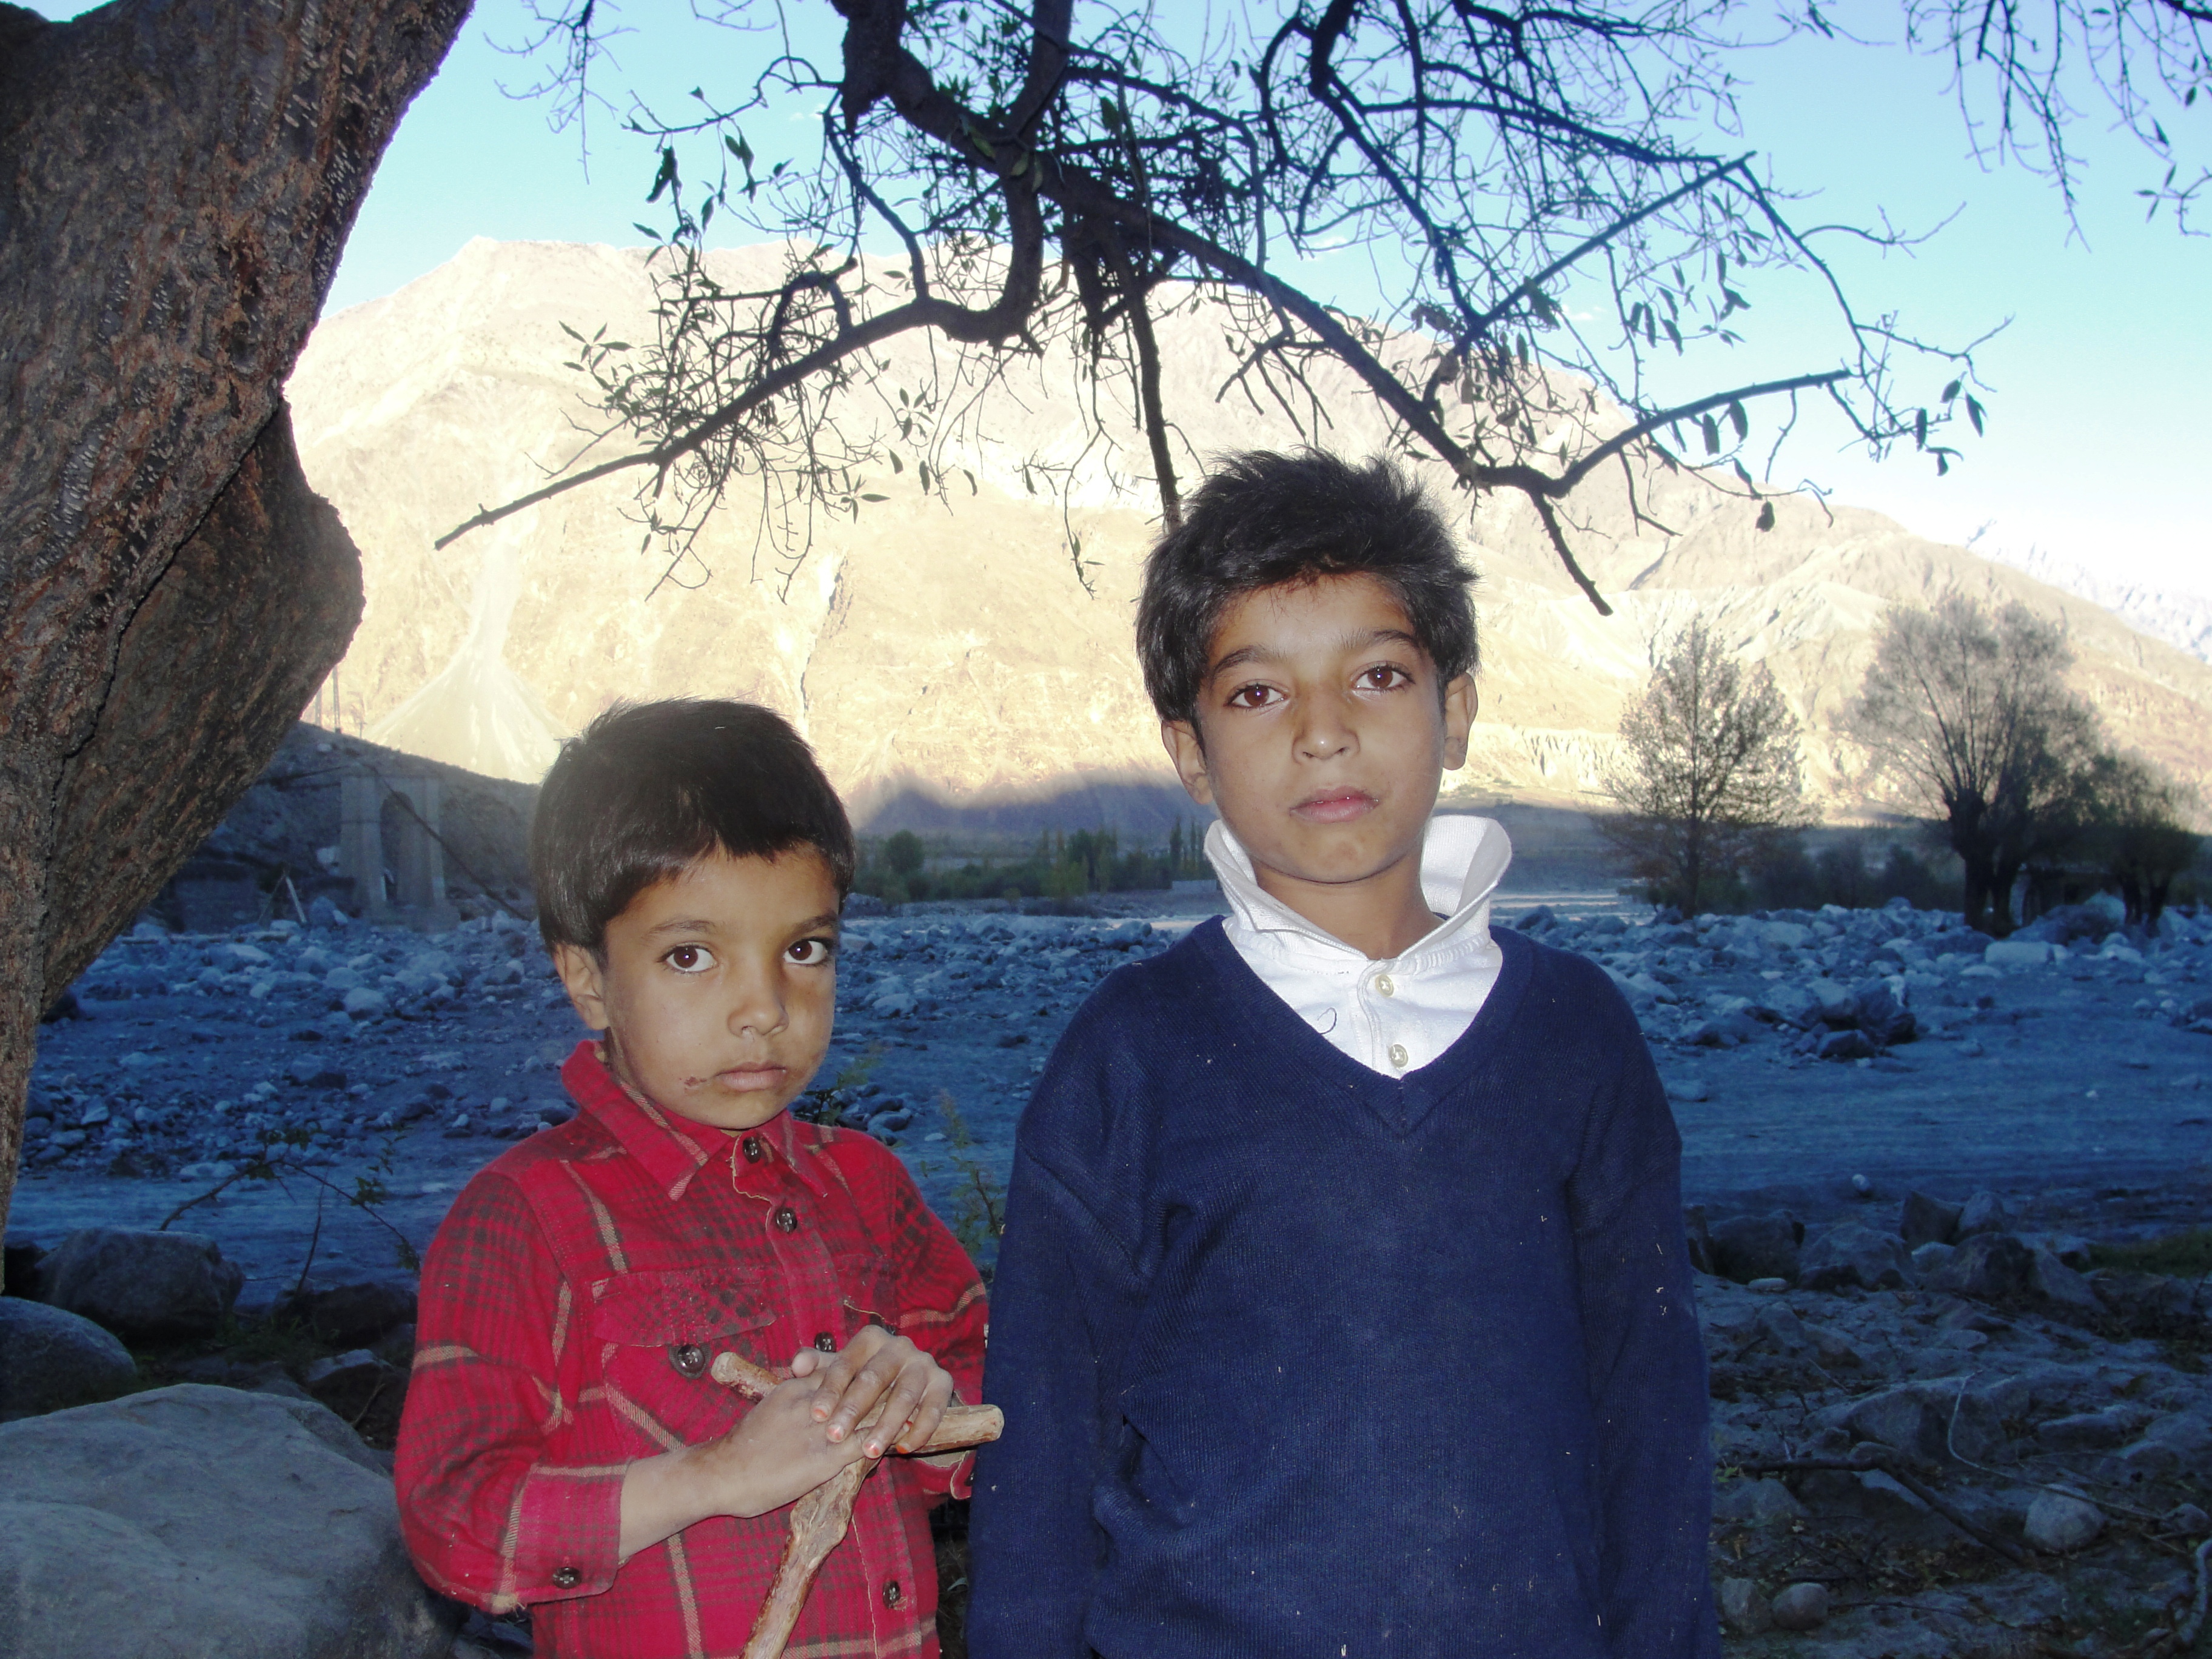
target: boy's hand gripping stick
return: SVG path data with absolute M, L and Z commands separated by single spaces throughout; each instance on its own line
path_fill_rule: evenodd
M 879 1459 L 863 1456 L 793 1504 L 784 1549 L 774 1583 L 761 1608 L 743 1652 L 743 1659 L 779 1659 L 805 1604 L 815 1573 L 848 1532 L 858 1491 Z M 910 1454 L 919 1455 L 964 1449 L 997 1439 L 1003 1431 L 1003 1416 L 998 1407 L 949 1404 L 930 1439 Z M 709 1372 L 714 1381 L 757 1400 L 778 1385 L 777 1376 L 726 1351 L 716 1356 Z M 887 1402 L 881 1401 L 854 1428 L 855 1435 L 877 1424 Z

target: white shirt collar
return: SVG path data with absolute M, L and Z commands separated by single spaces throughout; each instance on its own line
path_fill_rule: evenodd
M 1492 896 L 1510 863 L 1512 847 L 1502 825 L 1486 818 L 1455 814 L 1432 816 L 1425 834 L 1419 869 L 1424 901 L 1445 920 L 1393 961 L 1410 964 L 1441 956 L 1468 944 L 1484 950 L 1491 946 L 1488 923 Z M 1330 951 L 1363 966 L 1370 960 L 1360 951 L 1288 908 L 1259 887 L 1249 854 L 1220 819 L 1207 830 L 1204 847 L 1231 910 L 1231 930 L 1237 943 Z

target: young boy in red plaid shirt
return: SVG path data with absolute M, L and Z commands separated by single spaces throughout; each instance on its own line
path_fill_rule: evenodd
M 821 1065 L 832 1029 L 838 920 L 856 857 L 848 817 L 802 739 L 771 712 L 735 702 L 678 702 L 613 709 L 562 749 L 541 792 L 530 848 L 543 933 L 578 1012 L 604 1038 L 580 1043 L 562 1070 L 579 1115 L 505 1152 L 465 1188 L 430 1247 L 422 1278 L 417 1346 L 396 1466 L 403 1528 L 417 1566 L 437 1589 L 495 1613 L 528 1606 L 539 1653 L 655 1659 L 738 1654 L 776 1573 L 792 1503 L 857 1460 L 924 1443 L 957 1389 L 975 1398 L 987 1316 L 976 1273 L 891 1154 L 868 1137 L 796 1121 L 786 1109 Z M 964 1454 L 887 1458 L 861 1486 L 849 1534 L 822 1565 L 787 1653 L 934 1656 L 935 1573 L 927 1509 L 964 1481 Z M 713 1364 L 725 1352 L 789 1376 L 757 1404 L 714 1380 Z M 888 1403 L 876 1426 L 854 1432 L 878 1400 Z

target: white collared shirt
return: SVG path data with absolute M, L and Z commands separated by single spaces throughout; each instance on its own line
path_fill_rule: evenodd
M 1497 980 L 1503 957 L 1488 928 L 1492 896 L 1511 860 L 1510 842 L 1502 826 L 1491 819 L 1455 815 L 1431 817 L 1423 844 L 1420 872 L 1424 901 L 1445 919 L 1418 942 L 1396 957 L 1375 961 L 1285 906 L 1258 886 L 1249 854 L 1221 820 L 1210 826 L 1204 846 L 1231 910 L 1224 925 L 1227 939 L 1261 981 L 1334 1047 L 1373 1070 L 1394 1079 L 1431 1062 L 1468 1028 Z

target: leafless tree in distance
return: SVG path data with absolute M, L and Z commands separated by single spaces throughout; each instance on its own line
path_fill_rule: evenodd
M 2063 848 L 2094 814 L 2090 800 L 2101 735 L 2096 711 L 2063 682 L 2073 656 L 2060 629 L 2015 600 L 1992 607 L 1954 589 L 1940 595 L 1931 607 L 1892 607 L 1876 632 L 1875 655 L 1842 726 L 1874 758 L 1874 778 L 1893 785 L 1909 804 L 1940 817 L 1965 868 L 1963 908 L 1967 924 L 2002 936 L 2012 930 L 2011 891 L 2022 867 Z
M 1764 662 L 1747 666 L 1710 618 L 1694 615 L 1666 645 L 1654 649 L 1653 671 L 1644 692 L 1625 709 L 1620 728 L 1621 751 L 1601 782 L 1620 811 L 1597 819 L 1602 832 L 1632 858 L 1632 869 L 1692 917 L 1714 882 L 1736 873 L 1763 839 L 1805 821 L 1800 725 Z

